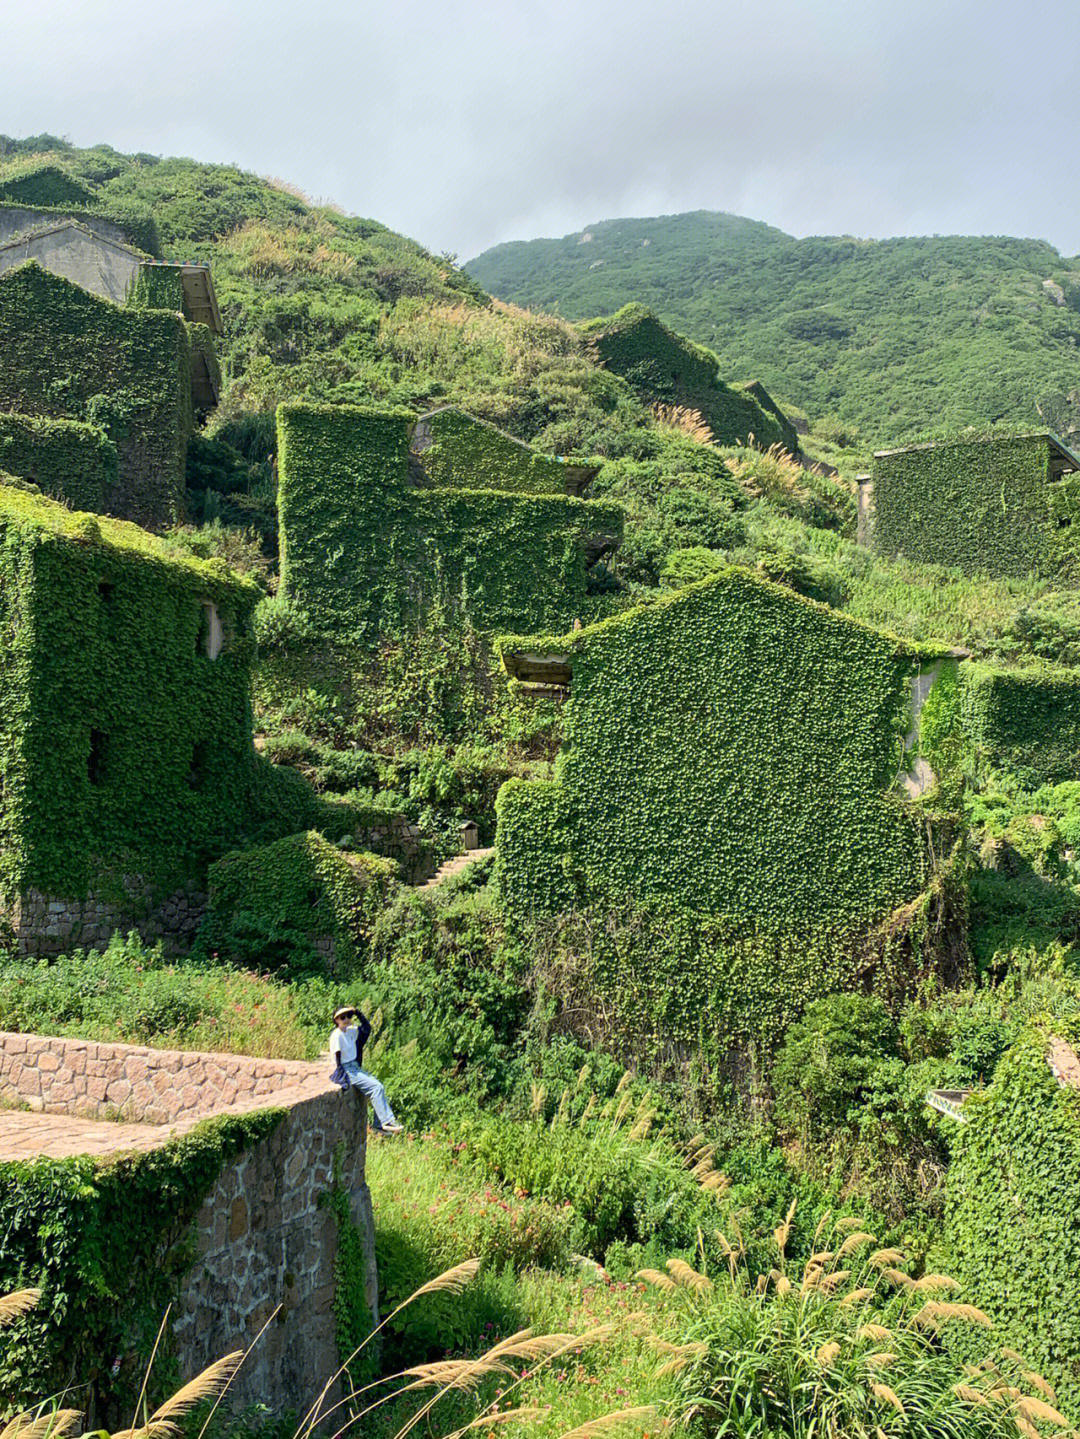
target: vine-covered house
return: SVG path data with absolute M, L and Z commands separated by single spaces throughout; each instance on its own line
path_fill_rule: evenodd
M 115 484 L 104 500 L 105 511 L 151 528 L 163 528 L 183 517 L 187 444 L 193 427 L 193 349 L 198 350 L 206 364 L 205 327 L 190 328 L 178 312 L 116 305 L 31 262 L 0 275 L 0 412 L 92 423 L 102 428 L 116 445 L 119 461 Z
M 1080 578 L 1080 458 L 1049 430 L 1024 433 L 994 433 L 967 435 L 875 453 L 871 473 L 859 485 L 859 539 L 883 556 L 956 567 L 964 572 L 1007 577 L 1062 574 Z
M 149 933 L 190 931 L 201 915 L 200 887 L 208 861 L 236 843 L 253 809 L 255 778 L 250 701 L 250 671 L 254 648 L 251 613 L 259 591 L 219 562 L 177 557 L 160 541 L 129 523 L 77 513 L 8 479 L 0 483 L 0 910 L 21 947 L 46 951 L 108 939 L 115 928 L 138 927 Z
M 958 720 L 957 653 L 932 645 L 920 650 L 736 566 L 660 600 L 560 637 L 504 637 L 496 643 L 519 696 L 563 697 L 562 748 L 551 780 L 509 780 L 497 799 L 496 883 L 507 914 L 652 915 L 668 949 L 682 933 L 686 948 L 669 978 L 691 1011 L 737 1028 L 736 1009 L 759 1018 L 771 1004 L 803 1002 L 813 994 L 851 982 L 865 938 L 890 914 L 927 891 L 949 846 L 936 836 L 938 779 L 947 770 L 937 751 Z M 657 972 L 621 974 L 614 987 L 619 1004 L 641 984 L 640 1004 L 663 1004 Z
M 621 508 L 567 494 L 568 481 L 586 483 L 591 467 L 546 459 L 493 428 L 448 409 L 419 419 L 409 411 L 291 403 L 278 412 L 279 520 L 282 592 L 308 615 L 319 631 L 372 644 L 381 638 L 399 637 L 434 614 L 484 631 L 569 625 L 587 601 L 595 565 L 617 546 L 622 530 Z

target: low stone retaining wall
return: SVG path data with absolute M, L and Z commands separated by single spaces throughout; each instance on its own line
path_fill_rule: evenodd
M 163 1145 L 212 1115 L 238 1114 L 273 1107 L 286 1112 L 270 1136 L 239 1154 L 220 1172 L 191 1229 L 196 1261 L 183 1279 L 172 1323 L 178 1361 L 186 1379 L 227 1352 L 248 1346 L 279 1304 L 281 1311 L 248 1359 L 230 1391 L 234 1405 L 265 1404 L 274 1412 L 307 1405 L 339 1365 L 334 1318 L 337 1224 L 325 1201 L 335 1176 L 347 1194 L 365 1249 L 364 1295 L 374 1316 L 378 1309 L 371 1200 L 365 1177 L 366 1103 L 359 1094 L 329 1085 L 328 1065 L 167 1050 L 0 1032 L 0 1099 L 9 1106 L 31 1107 L 43 1117 L 33 1122 L 37 1155 L 52 1158 L 89 1151 L 103 1164 L 116 1154 Z M 0 1110 L 0 1131 L 31 1120 L 29 1114 Z M 51 1141 L 46 1122 L 49 1115 L 65 1116 Z M 69 1115 L 85 1121 L 86 1148 Z M 132 1123 L 102 1124 L 118 1115 Z M 102 1131 L 108 1129 L 107 1152 L 103 1152 Z
M 162 898 L 136 880 L 127 885 L 127 899 L 117 903 L 92 895 L 83 900 L 68 900 L 51 897 L 36 890 L 27 891 L 19 899 L 9 917 L 18 953 L 52 957 L 78 947 L 103 949 L 115 933 L 137 931 L 146 943 L 161 941 L 168 952 L 186 951 L 193 941 L 207 907 L 207 893 L 194 885 L 182 888 Z

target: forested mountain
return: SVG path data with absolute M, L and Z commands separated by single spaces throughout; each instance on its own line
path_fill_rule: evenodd
M 629 302 L 643 302 L 671 325 L 718 353 L 722 374 L 759 377 L 776 396 L 820 416 L 830 413 L 857 427 L 867 442 L 891 441 L 920 431 L 999 421 L 1022 424 L 1037 419 L 1036 403 L 1080 386 L 1080 259 L 1066 259 L 1045 242 L 1001 237 L 928 237 L 870 241 L 847 237 L 815 237 L 798 240 L 764 224 L 721 213 L 697 212 L 649 219 L 608 220 L 566 237 L 500 245 L 469 262 L 465 268 L 485 289 L 505 300 L 578 320 L 616 311 Z

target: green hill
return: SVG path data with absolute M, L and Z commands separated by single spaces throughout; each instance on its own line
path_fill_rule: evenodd
M 487 290 L 509 302 L 581 320 L 640 301 L 676 328 L 718 353 L 723 375 L 759 377 L 773 394 L 816 415 L 835 414 L 870 442 L 891 441 L 925 430 L 995 422 L 1026 423 L 1036 418 L 1038 400 L 1076 390 L 1080 377 L 1080 259 L 1065 259 L 1048 243 L 1004 237 L 933 237 L 870 241 L 846 237 L 794 238 L 766 225 L 726 214 L 700 212 L 651 219 L 606 221 L 560 239 L 502 244 L 468 263 L 465 270 Z

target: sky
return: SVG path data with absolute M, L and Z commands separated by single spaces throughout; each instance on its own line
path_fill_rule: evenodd
M 762 220 L 797 235 L 1008 234 L 1048 240 L 1068 256 L 1080 254 L 1080 4 L 1072 0 L 667 0 L 381 0 L 233 0 L 187 5 L 150 0 L 26 0 L 6 7 L 0 59 L 0 132 L 20 136 L 50 131 L 74 142 L 230 163 L 286 179 L 315 199 L 331 201 L 464 260 L 501 241 L 571 233 L 602 219 L 714 208 Z

